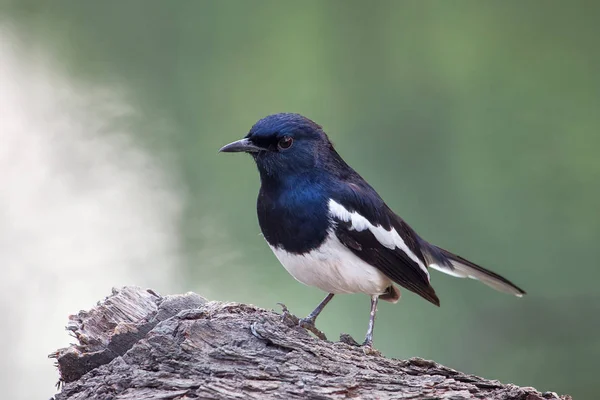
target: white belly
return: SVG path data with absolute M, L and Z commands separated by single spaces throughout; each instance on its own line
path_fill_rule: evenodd
M 334 234 L 330 234 L 321 247 L 303 255 L 291 254 L 280 248 L 271 247 L 274 253 L 284 267 L 295 279 L 304 284 L 316 287 L 326 292 L 335 294 L 348 293 L 364 293 L 369 295 L 382 294 L 393 282 L 377 269 L 363 261 L 340 242 Z

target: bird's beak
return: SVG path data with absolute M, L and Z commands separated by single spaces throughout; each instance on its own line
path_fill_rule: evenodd
M 249 153 L 258 152 L 265 149 L 263 149 L 255 145 L 248 139 L 244 137 L 244 139 L 239 140 L 226 145 L 219 150 L 219 152 L 245 152 Z

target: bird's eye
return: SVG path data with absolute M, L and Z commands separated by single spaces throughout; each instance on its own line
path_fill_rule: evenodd
M 287 136 L 286 136 L 281 139 L 280 139 L 278 143 L 278 147 L 283 150 L 289 149 L 292 145 L 293 144 L 293 140 L 291 137 Z

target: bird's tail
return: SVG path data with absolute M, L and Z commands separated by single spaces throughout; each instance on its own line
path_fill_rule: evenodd
M 430 267 L 450 275 L 463 278 L 467 277 L 478 280 L 487 285 L 499 291 L 515 295 L 521 298 L 526 292 L 505 278 L 474 263 L 439 247 L 427 243 L 427 246 L 422 246 L 424 255 Z

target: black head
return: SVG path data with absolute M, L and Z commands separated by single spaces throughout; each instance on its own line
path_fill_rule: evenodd
M 281 113 L 268 116 L 258 121 L 251 129 L 244 139 L 229 144 L 220 149 L 220 152 L 245 152 L 253 155 L 262 177 L 282 177 L 307 172 L 318 166 L 319 162 L 328 157 L 333 148 L 326 135 L 318 124 L 298 114 L 288 113 Z

